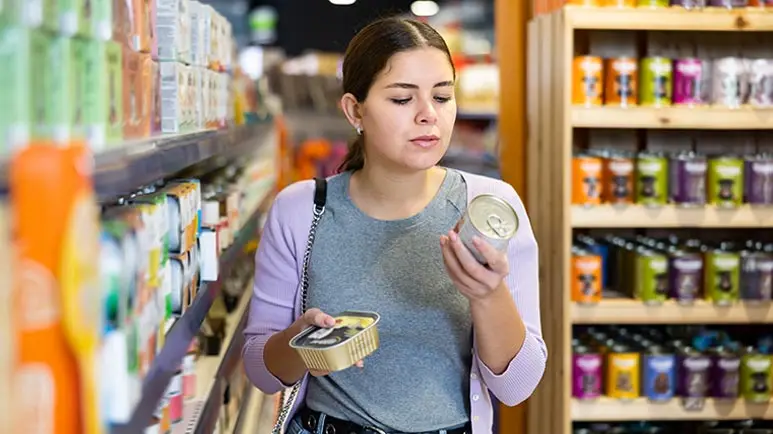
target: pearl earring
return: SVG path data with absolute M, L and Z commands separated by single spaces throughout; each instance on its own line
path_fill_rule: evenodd
M 357 126 L 356 129 L 356 131 L 358 135 L 362 135 L 362 128 L 359 126 Z

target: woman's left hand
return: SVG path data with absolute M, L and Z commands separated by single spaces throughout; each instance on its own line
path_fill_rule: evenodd
M 445 264 L 451 279 L 459 291 L 471 301 L 484 299 L 501 289 L 504 279 L 509 272 L 509 264 L 506 254 L 497 250 L 487 242 L 478 237 L 474 237 L 472 241 L 474 246 L 486 260 L 487 265 L 480 264 L 470 251 L 462 242 L 455 230 L 451 230 L 448 234 L 440 237 L 441 248 Z

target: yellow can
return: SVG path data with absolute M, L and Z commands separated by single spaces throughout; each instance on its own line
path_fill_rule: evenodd
M 610 350 L 607 355 L 606 374 L 606 393 L 608 397 L 623 400 L 631 400 L 640 397 L 640 354 L 634 351 L 630 348 L 621 344 L 615 344 Z

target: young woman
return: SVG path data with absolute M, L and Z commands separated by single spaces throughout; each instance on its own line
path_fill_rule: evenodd
M 448 147 L 456 115 L 454 96 L 455 72 L 447 46 L 439 34 L 426 23 L 392 17 L 369 24 L 353 38 L 344 56 L 342 109 L 358 135 L 338 175 L 327 179 L 326 204 L 320 218 L 314 207 L 315 182 L 302 180 L 279 193 L 270 211 L 256 257 L 256 274 L 243 356 L 247 374 L 256 387 L 269 395 L 300 383 L 298 398 L 288 413 L 286 427 L 289 434 L 393 433 L 490 434 L 492 429 L 492 404 L 489 392 L 506 405 L 514 406 L 530 396 L 543 376 L 547 353 L 540 326 L 537 245 L 523 205 L 515 191 L 504 182 L 437 166 Z M 308 326 L 333 327 L 332 315 L 346 310 L 378 311 L 380 348 L 355 367 L 336 372 L 309 372 L 288 341 Z M 473 247 L 485 257 L 487 266 L 481 265 L 456 234 L 456 226 L 472 197 L 489 192 L 510 203 L 521 223 L 506 252 L 499 251 L 479 238 Z M 313 220 L 317 224 L 308 267 L 308 310 L 301 312 L 305 254 Z

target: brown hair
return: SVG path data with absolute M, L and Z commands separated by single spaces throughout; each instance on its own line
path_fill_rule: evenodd
M 387 17 L 371 23 L 359 31 L 350 42 L 345 53 L 342 67 L 343 79 L 343 92 L 352 94 L 358 102 L 363 102 L 367 97 L 369 91 L 378 74 L 384 69 L 392 56 L 397 53 L 419 48 L 431 47 L 444 51 L 453 69 L 453 62 L 448 46 L 438 32 L 427 24 L 419 21 L 397 17 Z M 360 170 L 365 164 L 364 133 L 349 144 L 348 151 L 338 171 Z

